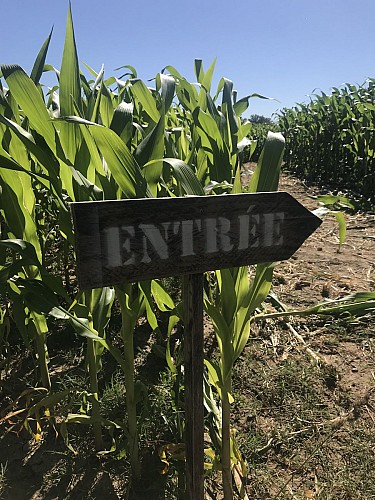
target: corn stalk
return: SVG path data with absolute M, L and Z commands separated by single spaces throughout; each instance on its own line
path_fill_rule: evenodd
M 254 279 L 250 282 L 248 276 L 248 271 L 246 267 L 216 271 L 217 283 L 216 297 L 212 298 L 207 296 L 205 302 L 206 311 L 212 320 L 216 335 L 220 352 L 220 358 L 219 363 L 207 360 L 206 364 L 208 368 L 210 382 L 214 384 L 220 396 L 222 409 L 221 456 L 224 496 L 225 500 L 233 499 L 232 476 L 232 468 L 238 461 L 238 457 L 234 452 L 235 446 L 231 437 L 230 414 L 230 406 L 233 401 L 232 392 L 232 376 L 234 364 L 246 345 L 250 332 L 250 326 L 252 315 L 266 297 L 271 287 L 272 275 L 274 264 L 262 264 L 257 266 Z M 284 147 L 283 137 L 279 134 L 269 133 L 262 155 L 250 183 L 249 190 L 253 192 L 258 191 L 273 191 L 277 190 L 280 169 Z M 242 469 L 242 475 L 245 476 L 246 471 Z

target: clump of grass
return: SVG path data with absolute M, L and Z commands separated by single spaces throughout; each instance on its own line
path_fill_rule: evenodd
M 110 380 L 106 385 L 101 396 L 101 411 L 103 416 L 112 420 L 123 420 L 126 413 L 125 397 L 126 393 L 125 383 L 123 378 L 123 374 L 119 372 L 115 372 L 112 376 Z

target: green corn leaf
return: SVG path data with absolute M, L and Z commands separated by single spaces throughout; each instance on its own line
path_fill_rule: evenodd
M 2 200 L 5 219 L 12 234 L 19 239 L 24 239 L 30 242 L 36 250 L 38 257 L 41 257 L 41 251 L 35 223 L 30 213 L 26 208 L 24 199 L 25 195 L 23 184 L 20 176 L 26 174 L 17 173 L 4 169 L 0 169 L 0 182 L 2 186 Z
M 20 127 L 15 123 L 8 120 L 4 117 L 0 115 L 0 122 L 6 123 L 16 134 L 27 148 L 29 152 L 33 154 L 46 173 L 28 170 L 14 160 L 0 147 L 0 168 L 5 168 L 25 173 L 29 176 L 36 179 L 52 192 L 60 207 L 61 215 L 69 213 L 63 198 L 61 182 L 58 174 L 59 170 L 59 164 L 56 158 L 48 148 L 41 149 L 34 141 L 33 136 Z M 33 192 L 30 188 L 30 194 Z M 50 185 L 54 188 L 51 190 Z
M 209 381 L 211 385 L 215 387 L 218 392 L 218 393 L 221 398 L 221 393 L 223 386 L 222 373 L 221 375 L 220 365 L 212 360 L 204 359 L 204 363 L 207 369 Z
M 233 347 L 231 341 L 232 338 L 230 329 L 224 318 L 223 314 L 221 313 L 220 308 L 212 304 L 207 300 L 204 301 L 205 309 L 207 313 L 210 317 L 212 321 L 220 350 L 221 356 L 225 355 L 226 359 L 233 359 Z
M 231 138 L 231 142 L 229 144 L 229 138 L 227 139 L 227 143 L 230 150 L 235 149 L 236 147 L 236 136 L 239 127 L 238 123 L 238 119 L 234 111 L 232 95 L 233 95 L 233 81 L 226 79 L 224 79 L 223 95 L 222 100 L 222 111 L 227 120 L 229 124 Z
M 221 134 L 217 123 L 213 117 L 208 113 L 204 112 L 204 111 L 197 107 L 194 111 L 193 116 L 197 125 L 199 126 L 203 133 L 213 141 L 218 149 L 223 149 L 223 138 Z
M 96 201 L 103 200 L 103 193 L 101 189 L 93 183 L 88 180 L 84 175 L 73 167 L 69 165 L 74 182 L 75 180 L 74 189 L 75 195 L 73 199 L 76 201 L 89 201 L 91 200 Z
M 57 308 L 64 313 L 69 319 L 77 334 L 83 337 L 88 338 L 96 342 L 102 346 L 109 351 L 123 371 L 126 371 L 126 364 L 120 350 L 109 341 L 104 339 L 97 334 L 97 332 L 90 328 L 89 324 L 90 324 L 89 320 L 85 318 L 76 317 L 61 307 Z M 54 312 L 51 310 L 50 314 Z
M 51 39 L 53 30 L 52 28 L 51 32 L 43 44 L 38 54 L 33 66 L 30 77 L 34 82 L 36 84 L 38 84 L 43 72 L 46 57 Z
M 324 204 L 326 206 L 332 206 L 337 205 L 343 207 L 347 207 L 353 209 L 355 209 L 355 207 L 349 198 L 343 196 L 329 195 L 321 195 L 312 197 L 315 199 L 319 202 Z
M 241 267 L 235 269 L 234 277 L 235 281 L 235 286 L 237 302 L 236 307 L 238 311 L 241 308 L 248 308 L 249 306 L 250 295 L 249 290 L 249 280 L 248 271 L 247 267 Z
M 203 88 L 209 93 L 211 89 L 212 79 L 216 64 L 216 57 L 205 74 L 201 82 Z
M 115 103 L 114 102 L 111 91 L 110 91 L 102 80 L 100 88 L 100 92 L 101 96 L 99 106 L 101 120 L 103 125 L 109 127 L 113 119 Z
M 250 134 L 252 127 L 252 123 L 250 122 L 239 123 L 238 138 L 238 142 L 242 141 L 245 138 Z M 237 147 L 239 147 L 239 144 L 237 144 Z
M 89 72 L 96 80 L 100 72 L 98 73 L 90 66 L 87 63 L 83 62 L 83 64 Z M 102 65 L 102 67 L 104 73 L 104 65 Z
M 158 330 L 158 321 L 155 313 L 153 309 L 154 303 L 152 298 L 151 287 L 151 281 L 145 281 L 143 282 L 139 282 L 139 287 L 141 292 L 144 296 L 144 300 L 147 320 L 152 330 Z
M 201 103 L 201 98 L 202 94 L 205 98 L 206 102 L 201 106 L 205 109 L 203 110 L 210 113 L 210 114 L 215 120 L 218 123 L 224 119 L 223 115 L 222 114 L 218 109 L 209 93 L 204 90 L 204 92 L 201 92 L 200 101 Z
M 227 192 L 229 191 L 234 192 L 242 192 L 242 188 L 241 187 L 241 191 L 235 191 L 234 188 L 233 184 L 230 184 L 226 181 L 219 183 L 215 181 L 211 181 L 205 185 L 203 189 L 205 194 L 208 195 L 212 193 L 213 191 L 218 190 L 223 190 Z
M 89 129 L 96 143 L 99 150 L 104 157 L 111 172 L 117 183 L 126 197 L 130 198 L 137 197 L 143 198 L 152 196 L 143 175 L 137 162 L 124 143 L 115 132 L 107 128 L 95 125 L 91 125 Z
M 263 313 L 258 315 L 253 319 L 259 319 L 295 316 L 307 316 L 314 314 L 325 316 L 341 317 L 352 318 L 360 317 L 368 314 L 372 314 L 375 310 L 375 292 L 360 292 L 348 295 L 339 299 L 331 299 L 302 310 L 287 310 L 283 309 L 281 312 L 271 313 Z
M 364 296 L 359 295 L 361 294 L 355 294 L 342 299 L 326 303 L 323 303 L 308 309 L 304 313 L 311 314 L 316 314 L 328 316 L 335 316 L 337 317 L 347 315 L 354 317 L 360 317 L 375 311 L 375 294 Z M 302 313 L 303 316 L 303 311 L 297 312 L 296 310 L 296 314 Z
M 248 108 L 249 106 L 249 99 L 253 98 L 257 98 L 269 100 L 275 100 L 274 98 L 268 97 L 257 93 L 253 93 L 253 94 L 248 95 L 235 102 L 233 106 L 235 114 L 238 116 L 242 115 Z
M 95 90 L 99 84 L 103 81 L 104 75 L 104 65 L 102 65 L 100 70 L 96 77 L 96 78 L 92 86 L 93 91 L 95 91 Z M 86 67 L 88 67 L 87 65 Z
M 189 195 L 194 195 L 203 196 L 205 193 L 203 189 L 201 184 L 193 171 L 191 167 L 181 160 L 173 158 L 164 158 L 163 161 L 168 164 L 172 167 L 173 174 L 179 184 L 181 188 L 182 193 Z
M 346 237 L 346 222 L 345 217 L 343 213 L 338 211 L 335 211 L 331 213 L 333 213 L 338 223 L 339 227 L 339 243 L 340 247 L 344 244 Z
M 171 354 L 170 343 L 170 339 L 169 336 L 167 340 L 166 351 L 165 356 L 168 368 L 170 370 L 171 374 L 176 375 L 177 373 L 177 369 Z M 172 317 L 175 318 L 177 317 Z
M 238 116 L 240 116 L 246 111 L 249 106 L 249 97 L 251 96 L 247 96 L 243 98 L 242 98 L 234 103 L 233 107 L 234 111 L 234 113 Z
M 13 307 L 13 318 L 18 331 L 20 332 L 23 342 L 28 349 L 30 346 L 30 340 L 27 327 L 28 316 L 25 310 L 25 305 L 18 288 L 15 282 L 12 279 L 9 283 L 9 287 L 8 291 Z
M 238 164 L 236 171 L 233 185 L 232 190 L 232 194 L 238 194 L 243 192 L 243 188 L 241 178 L 241 171 Z
M 122 370 L 126 371 L 126 367 L 124 359 L 120 351 L 117 347 L 113 346 L 111 342 L 99 336 L 97 331 L 90 327 L 89 310 L 85 305 L 76 303 L 72 306 L 73 313 L 65 309 L 59 305 L 54 305 L 58 297 L 48 287 L 41 282 L 36 280 L 19 280 L 21 285 L 21 289 L 23 293 L 32 304 L 37 303 L 37 297 L 42 296 L 42 304 L 38 307 L 43 309 L 44 314 L 49 314 L 55 318 L 69 320 L 77 333 L 81 336 L 91 339 L 107 349 L 118 363 Z M 74 311 L 85 316 L 78 317 Z
M 323 217 L 327 215 L 334 215 L 338 223 L 339 229 L 339 244 L 340 248 L 344 244 L 346 237 L 346 222 L 345 215 L 339 211 L 335 211 L 331 210 L 325 206 L 322 206 L 312 211 L 313 214 L 319 217 Z
M 171 297 L 158 281 L 152 279 L 151 284 L 151 290 L 157 306 L 160 311 L 165 312 L 170 311 L 175 309 L 175 305 L 173 300 Z
M 0 284 L 4 284 L 5 283 L 10 279 L 17 275 L 18 275 L 19 272 L 23 271 L 24 266 L 25 264 L 22 259 L 20 259 L 15 262 L 11 264 L 7 265 L 3 267 L 0 266 Z
M 194 63 L 195 75 L 199 83 L 202 83 L 204 76 L 203 63 L 201 59 L 195 59 Z
M 216 272 L 217 277 L 219 286 L 220 294 L 219 296 L 221 312 L 227 325 L 230 325 L 236 312 L 237 297 L 237 293 L 231 269 L 223 269 Z
M 89 181 L 95 183 L 98 174 L 103 177 L 105 177 L 106 173 L 103 166 L 103 162 L 95 142 L 87 127 L 82 126 L 81 131 L 82 137 L 88 151 L 88 156 L 90 164 L 92 168 L 88 167 L 88 170 L 91 175 Z M 77 121 L 77 123 L 86 123 L 85 121 L 80 119 L 76 117 L 71 117 Z M 86 122 L 91 125 L 95 125 L 91 122 Z
M 102 93 L 101 90 L 101 86 L 103 79 L 104 71 L 104 67 L 103 65 L 94 83 L 91 87 L 88 84 L 87 101 L 87 108 L 85 112 L 85 117 L 94 122 L 98 122 L 99 118 L 99 112 Z M 98 92 L 96 87 L 100 84 L 100 88 Z M 81 78 L 82 80 L 82 73 Z
M 137 72 L 135 68 L 133 66 L 129 65 L 125 65 L 115 69 L 115 71 L 117 71 L 125 68 L 130 70 L 130 72 L 126 73 L 119 77 L 120 79 L 124 77 L 125 76 L 130 76 L 130 78 L 135 79 L 137 78 Z
M 31 266 L 37 267 L 44 284 L 65 300 L 69 300 L 67 293 L 62 284 L 62 280 L 60 276 L 54 276 L 48 273 L 44 267 L 41 264 L 37 255 L 36 250 L 32 244 L 27 241 L 19 239 L 6 239 L 4 240 L 0 240 L 0 247 L 4 248 L 8 248 L 17 253 L 20 257 L 11 265 L 3 268 L 0 273 L 1 277 L 0 281 L 5 281 L 14 276 L 22 269 L 29 272 Z
M 53 66 L 49 64 L 45 64 L 43 70 L 45 72 L 52 72 L 56 74 L 56 75 L 58 79 L 60 75 L 60 71 Z
M 49 314 L 52 309 L 59 306 L 58 297 L 46 284 L 39 280 L 29 279 L 17 279 L 17 285 L 28 307 L 39 314 Z
M 173 66 L 166 66 L 163 71 L 166 70 L 175 78 L 176 82 L 176 91 L 178 99 L 182 107 L 192 112 L 198 105 L 198 99 L 199 99 L 197 90 L 194 85 L 190 84 Z
M 60 97 L 60 102 L 61 114 L 64 116 L 69 116 L 75 114 L 75 103 L 80 111 L 82 109 L 81 98 L 80 69 L 79 71 L 77 50 L 76 46 L 71 9 L 71 5 L 69 4 L 66 26 L 66 32 L 60 75 L 60 89 L 59 93 Z
M 164 113 L 167 113 L 172 103 L 175 93 L 175 80 L 173 76 L 162 74 L 164 73 L 159 73 L 156 78 L 157 88 L 161 88 L 161 95 L 162 101 L 164 105 Z
M 6 169 L 25 173 L 25 174 L 38 180 L 42 182 L 50 179 L 47 175 L 40 173 L 36 173 L 26 169 L 18 163 L 9 155 L 3 150 L 0 145 L 0 169 Z
M 10 120 L 4 116 L 0 115 L 0 122 L 4 124 L 12 130 L 22 142 L 27 149 L 34 155 L 46 172 L 49 172 L 52 168 L 52 172 L 55 177 L 59 176 L 58 175 L 59 167 L 59 162 L 53 154 L 51 150 L 47 147 L 42 148 L 38 146 L 33 135 L 28 132 L 16 123 Z
M 146 180 L 154 197 L 157 195 L 157 186 L 162 175 L 163 165 L 162 161 L 159 159 L 163 158 L 164 152 L 164 137 L 165 119 L 163 114 L 154 129 L 139 143 L 134 155 L 137 162 L 140 166 L 144 166 L 148 164 L 147 168 L 144 168 L 143 172 Z
M 235 326 L 236 336 L 233 343 L 234 344 L 233 349 L 234 350 L 233 355 L 233 364 L 238 358 L 240 356 L 248 341 L 250 333 L 250 326 L 249 315 L 246 309 L 243 309 L 238 312 L 236 317 Z
M 115 108 L 110 126 L 110 127 L 123 141 L 127 146 L 129 149 L 131 145 L 132 134 L 133 128 L 133 113 L 134 107 L 133 103 L 122 102 Z
M 60 109 L 61 116 L 70 116 L 76 114 L 76 109 L 81 115 L 82 111 L 81 84 L 79 65 L 74 33 L 71 9 L 71 5 L 69 4 L 66 26 L 66 33 L 59 81 L 60 85 L 59 89 Z M 74 125 L 70 125 L 66 123 L 60 122 L 60 141 L 66 156 L 73 165 L 75 162 L 75 156 L 81 145 L 81 136 L 79 128 Z
M 141 80 L 136 80 L 132 82 L 130 89 L 134 97 L 135 102 L 141 105 L 143 109 L 149 117 L 154 123 L 158 123 L 160 118 L 160 114 L 158 110 L 154 99 L 150 91 L 146 86 Z
M 5 158 L 7 154 L 0 145 L 0 151 L 2 154 L 2 161 L 7 160 L 5 166 L 9 165 L 9 160 L 13 158 L 17 164 L 21 166 L 24 171 L 28 172 L 30 169 L 30 164 L 27 152 L 23 145 L 21 140 L 11 132 L 9 133 L 10 141 L 7 147 L 11 158 Z M 31 182 L 31 176 L 22 174 L 18 174 L 18 177 L 22 184 L 23 190 L 23 196 L 22 200 L 24 208 L 32 215 L 34 211 L 36 201 Z
M 41 94 L 33 81 L 29 78 L 21 67 L 17 65 L 5 66 L 4 64 L 1 68 L 10 90 L 15 99 L 25 115 L 29 120 L 31 127 L 35 129 L 44 139 L 52 151 L 56 151 L 55 131 Z
M 0 247 L 8 248 L 12 250 L 22 256 L 22 260 L 25 265 L 35 265 L 39 266 L 40 265 L 35 248 L 30 242 L 20 239 L 2 239 L 0 242 Z
M 113 288 L 107 287 L 102 288 L 98 288 L 91 291 L 92 296 L 91 309 L 93 321 L 94 328 L 101 336 L 109 321 L 111 316 L 111 311 L 115 295 Z
M 267 264 L 258 264 L 256 270 L 256 275 L 252 283 L 250 295 L 249 308 L 249 312 L 253 313 L 261 304 L 267 296 L 271 288 L 272 282 L 273 270 L 276 264 L 277 263 L 271 263 Z
M 280 133 L 269 132 L 260 158 L 256 168 L 250 180 L 249 187 L 249 192 L 260 192 L 277 191 L 278 187 L 280 171 L 285 145 L 285 140 Z

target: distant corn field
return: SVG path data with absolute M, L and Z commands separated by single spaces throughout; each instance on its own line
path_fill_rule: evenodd
M 286 136 L 287 146 L 285 161 L 290 170 L 303 177 L 338 190 L 350 191 L 374 203 L 375 199 L 375 136 L 374 132 L 375 116 L 375 79 L 370 79 L 360 86 L 346 84 L 340 89 L 333 87 L 331 96 L 324 93 L 313 95 L 309 104 L 297 104 L 294 108 L 281 110 L 278 116 L 280 128 Z

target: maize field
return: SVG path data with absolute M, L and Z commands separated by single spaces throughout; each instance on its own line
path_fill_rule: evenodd
M 136 499 L 147 467 L 147 449 L 157 453 L 157 476 L 169 479 L 174 498 L 184 498 L 184 392 L 182 287 L 179 277 L 84 290 L 78 288 L 75 273 L 74 233 L 69 206 L 71 202 L 252 192 L 277 191 L 285 144 L 282 133 L 268 133 L 248 186 L 241 179 L 245 151 L 251 156 L 257 147 L 253 125 L 243 117 L 256 93 L 238 99 L 231 80 L 222 77 L 213 89 L 214 61 L 206 71 L 198 58 L 194 64 L 196 82 L 191 83 L 172 66 L 166 66 L 152 81 L 152 86 L 138 78 L 136 69 L 128 64 L 117 69 L 117 76 L 107 76 L 103 66 L 98 72 L 87 65 L 80 69 L 71 11 L 69 7 L 65 41 L 60 70 L 47 63 L 51 33 L 37 55 L 30 76 L 18 65 L 0 65 L 0 382 L 2 392 L 0 423 L 8 432 L 27 433 L 36 447 L 51 437 L 72 455 L 96 456 L 102 467 L 109 456 L 126 465 L 126 488 Z M 266 263 L 249 268 L 230 268 L 205 274 L 204 308 L 212 335 L 212 349 L 205 354 L 205 467 L 207 479 L 221 477 L 223 499 L 247 498 L 246 485 L 249 468 L 230 418 L 235 405 L 233 376 L 256 323 L 270 319 L 297 316 L 339 317 L 347 313 L 354 318 L 369 314 L 374 309 L 375 293 L 356 294 L 296 310 L 286 309 L 270 292 L 276 263 Z M 365 87 L 336 90 L 331 97 L 321 95 L 308 106 L 282 111 L 278 126 L 285 131 L 288 147 L 286 160 L 290 168 L 304 175 L 314 175 L 321 182 L 334 182 L 338 189 L 357 187 L 370 199 L 375 176 L 372 119 L 375 109 L 372 103 L 373 81 Z M 44 73 L 56 76 L 54 87 L 43 86 Z M 9 390 L 8 384 L 13 371 L 24 372 Z M 0 494 L 7 466 L 0 463 Z M 60 359 L 70 357 L 70 369 Z M 150 357 L 162 368 L 148 365 Z M 152 371 L 157 370 L 157 378 L 150 382 Z M 265 302 L 274 304 L 270 313 Z
M 375 136 L 374 132 L 375 120 L 375 79 L 370 79 L 360 86 L 346 84 L 341 88 L 334 87 L 330 96 L 322 92 L 311 95 L 309 104 L 297 104 L 294 108 L 281 110 L 277 116 L 278 124 L 286 139 L 287 144 L 285 158 L 286 166 L 299 176 L 335 191 L 352 192 L 353 196 L 374 204 L 375 200 Z

